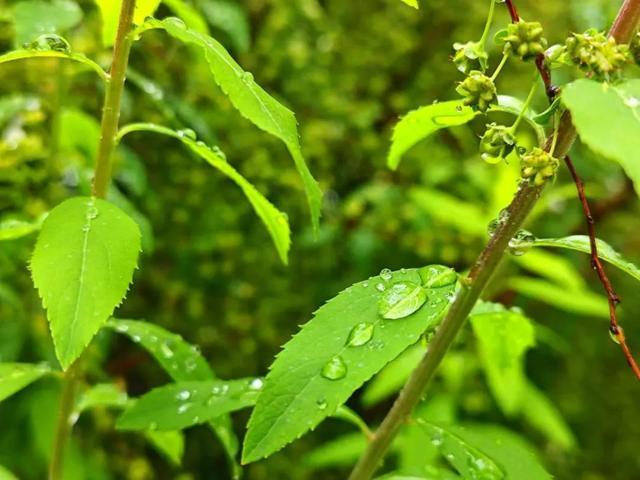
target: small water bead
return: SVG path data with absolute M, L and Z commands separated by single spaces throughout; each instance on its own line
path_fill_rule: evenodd
M 355 325 L 350 332 L 347 341 L 347 345 L 351 347 L 358 347 L 367 344 L 371 339 L 373 335 L 374 329 L 374 325 L 370 323 L 366 322 L 362 322 Z
M 24 45 L 27 49 L 39 51 L 52 51 L 68 53 L 70 50 L 70 45 L 66 40 L 58 35 L 49 33 L 47 34 L 43 34 L 39 36 L 32 42 Z
M 176 399 L 183 401 L 188 400 L 191 396 L 191 392 L 190 392 L 187 390 L 182 390 L 176 395 Z
M 323 397 L 322 397 L 317 400 L 316 401 L 316 406 L 319 408 L 317 409 L 323 410 L 327 408 L 327 402 L 325 398 Z
M 507 220 L 509 216 L 507 209 L 502 209 L 499 213 L 498 217 L 490 221 L 487 228 L 489 236 L 492 237 L 500 226 L 504 224 Z
M 129 330 L 129 326 L 127 325 L 118 325 L 115 327 L 116 331 L 117 331 L 121 333 L 125 333 Z
M 98 209 L 97 208 L 93 202 L 89 202 L 86 215 L 87 219 L 94 219 L 98 217 L 99 213 Z
M 246 71 L 242 73 L 241 78 L 244 83 L 248 85 L 252 84 L 254 80 L 254 77 L 252 73 L 247 71 Z
M 186 412 L 191 408 L 191 404 L 190 403 L 186 403 L 181 405 L 180 405 L 177 410 L 178 414 L 182 414 Z
M 250 379 L 248 386 L 250 390 L 254 390 L 255 391 L 260 390 L 264 387 L 264 382 L 261 378 L 257 377 L 251 380 Z
M 213 153 L 214 153 L 223 160 L 226 161 L 227 159 L 226 155 L 219 146 L 215 145 L 211 148 L 211 149 Z
M 368 281 L 364 281 L 366 282 L 362 282 L 364 283 L 362 284 L 364 288 L 368 288 L 369 284 L 369 282 Z
M 163 357 L 168 359 L 173 357 L 174 356 L 174 352 L 173 351 L 167 343 L 168 342 L 163 342 L 160 346 L 160 350 Z
M 624 100 L 625 105 L 631 108 L 636 108 L 640 106 L 640 100 L 636 97 L 629 97 Z
M 398 319 L 407 317 L 418 310 L 427 301 L 427 295 L 424 288 L 416 283 L 407 281 L 395 282 L 382 297 L 379 303 L 378 308 L 380 314 L 383 318 L 390 319 Z
M 195 370 L 197 366 L 197 362 L 196 362 L 195 358 L 188 358 L 185 362 L 185 369 L 187 372 L 191 372 Z
M 194 141 L 197 139 L 197 135 L 195 131 L 193 129 L 185 128 L 187 129 L 182 129 L 177 131 L 178 136 L 182 138 L 186 138 Z
M 615 333 L 615 328 L 611 328 L 607 331 L 609 331 L 609 335 L 612 341 L 617 344 L 620 345 L 621 343 L 620 339 L 624 334 L 623 328 L 618 326 L 617 328 L 618 334 Z
M 220 385 L 214 385 L 212 388 L 211 393 L 214 395 L 222 395 L 226 394 L 229 390 L 229 386 L 227 384 L 224 384 Z
M 338 355 L 331 358 L 323 367 L 321 371 L 322 376 L 330 380 L 338 380 L 345 377 L 347 371 L 347 367 L 342 358 Z
M 84 224 L 81 229 L 84 233 L 89 232 L 91 227 L 90 224 Z
M 383 283 L 377 283 L 375 287 L 379 292 L 384 292 L 386 288 Z
M 380 275 L 379 273 L 380 278 L 386 282 L 387 282 L 392 279 L 393 275 L 393 274 L 390 269 L 386 268 L 382 270 L 381 269 Z
M 454 269 L 440 265 L 430 265 L 420 269 L 418 272 L 422 280 L 424 288 L 440 288 L 454 284 L 457 280 L 458 276 Z

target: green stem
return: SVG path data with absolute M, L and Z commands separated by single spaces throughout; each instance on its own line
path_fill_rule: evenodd
M 495 81 L 502 69 L 506 63 L 509 57 L 509 53 L 504 53 L 501 60 L 491 77 L 490 77 L 492 81 Z
M 123 0 L 120 13 L 118 29 L 114 46 L 113 58 L 104 101 L 101 125 L 101 135 L 96 162 L 93 186 L 93 195 L 100 198 L 105 198 L 111 177 L 111 158 L 114 150 L 120 111 L 120 106 L 131 45 L 130 33 L 133 22 L 133 14 L 136 0 Z M 62 391 L 58 415 L 57 425 L 49 471 L 49 480 L 62 480 L 64 455 L 71 431 L 70 417 L 73 409 L 78 380 L 81 371 L 80 364 L 80 358 L 64 373 Z
M 495 10 L 495 0 L 490 0 L 490 7 L 489 11 L 483 32 L 483 33 L 478 43 L 482 45 L 483 50 L 484 49 L 493 19 Z
M 349 480 L 369 480 L 376 471 L 395 436 L 398 432 L 422 397 L 436 370 L 469 314 L 503 257 L 509 241 L 521 226 L 538 199 L 543 187 L 535 187 L 525 183 L 518 191 L 507 209 L 508 214 L 505 221 L 500 224 L 487 245 L 479 256 L 471 270 L 467 280 L 456 296 L 420 363 L 415 369 L 400 393 L 394 404 L 375 433 L 372 440 L 352 471 Z M 610 33 L 621 43 L 627 43 L 640 22 L 640 0 L 626 0 L 619 12 Z M 566 111 L 560 119 L 555 138 L 547 138 L 544 149 L 550 152 L 553 142 L 556 158 L 564 158 L 575 141 L 576 131 L 572 124 L 570 114 Z
M 538 71 L 535 72 L 534 80 L 533 84 L 526 99 L 521 111 L 516 119 L 514 123 L 511 127 L 513 133 L 515 133 L 520 123 L 524 117 L 530 106 L 538 85 Z
M 93 194 L 97 197 L 104 198 L 111 180 L 112 158 L 116 143 L 116 137 L 120 113 L 120 104 L 126 76 L 126 72 L 132 40 L 131 32 L 135 0 L 123 0 L 116 39 L 114 47 L 113 60 L 110 72 L 110 77 L 104 101 L 101 126 L 101 134 L 96 163 L 93 187 Z

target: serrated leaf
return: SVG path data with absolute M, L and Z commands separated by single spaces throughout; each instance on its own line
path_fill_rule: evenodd
M 82 11 L 76 2 L 68 0 L 53 0 L 49 1 L 33 0 L 21 1 L 13 5 L 13 17 L 15 28 L 15 43 L 16 47 L 21 46 L 25 43 L 31 42 L 39 36 L 43 34 L 58 34 L 66 31 L 78 24 L 82 19 Z
M 248 181 L 232 166 L 227 162 L 223 153 L 216 147 L 212 149 L 200 141 L 196 141 L 183 132 L 175 131 L 165 127 L 149 123 L 130 124 L 121 131 L 121 137 L 125 132 L 140 131 L 149 131 L 173 137 L 179 140 L 188 147 L 194 153 L 235 182 L 241 189 L 266 227 L 271 237 L 283 263 L 287 264 L 290 245 L 290 230 L 287 217 L 272 204 Z
M 206 422 L 216 417 L 251 406 L 255 403 L 260 388 L 255 388 L 255 379 L 250 378 L 228 381 L 216 380 L 179 382 L 154 389 L 136 400 L 134 404 L 125 410 L 118 420 L 116 426 L 119 430 L 175 430 L 187 428 L 191 426 Z
M 181 465 L 184 452 L 184 446 L 185 442 L 183 432 L 179 431 L 146 431 L 144 434 L 154 447 L 174 464 L 177 466 Z
M 471 314 L 470 319 L 478 344 L 481 362 L 491 391 L 503 412 L 508 415 L 514 415 L 523 405 L 527 381 L 524 371 L 524 357 L 528 349 L 535 345 L 535 336 L 533 326 L 528 318 L 516 311 L 501 308 L 496 311 Z
M 391 146 L 387 159 L 387 166 L 393 170 L 397 169 L 403 155 L 416 144 L 441 129 L 465 124 L 472 120 L 478 114 L 469 107 L 463 105 L 462 101 L 456 100 L 436 103 L 421 107 L 406 114 L 394 127 Z
M 51 370 L 47 365 L 41 364 L 13 363 L 0 363 L 0 401 L 1 401 L 19 391 L 38 379 Z
M 100 11 L 102 23 L 102 41 L 105 48 L 114 44 L 118 26 L 122 0 L 94 0 Z M 139 25 L 143 23 L 145 19 L 153 14 L 159 5 L 160 0 L 136 0 L 133 21 L 134 25 Z
M 99 75 L 101 79 L 106 81 L 109 75 L 95 62 L 82 54 L 68 51 L 19 49 L 11 51 L 0 56 L 0 64 L 18 60 L 37 58 L 58 58 L 70 60 L 81 64 L 92 69 Z
M 448 296 L 452 294 L 455 284 L 455 274 L 451 285 L 427 289 L 427 301 L 418 311 L 404 318 L 388 320 L 382 318 L 378 309 L 386 288 L 397 282 L 428 283 L 429 278 L 422 279 L 416 268 L 383 275 L 386 280 L 379 276 L 357 283 L 343 291 L 315 312 L 313 319 L 283 347 L 265 380 L 265 386 L 252 413 L 243 447 L 243 462 L 248 463 L 270 455 L 317 425 L 344 403 L 355 390 L 409 346 L 417 341 L 424 331 L 437 325 L 448 304 Z M 364 339 L 352 332 L 361 332 L 363 324 L 370 325 L 369 337 Z M 438 275 L 445 267 L 433 267 L 422 268 L 432 276 Z
M 46 309 L 57 357 L 65 370 L 82 352 L 97 332 L 124 298 L 132 279 L 140 249 L 140 231 L 135 222 L 115 206 L 104 200 L 86 197 L 75 197 L 65 201 L 53 209 L 42 225 L 31 262 L 32 277 Z
M 106 325 L 121 334 L 128 336 L 132 341 L 148 351 L 175 382 L 216 380 L 215 375 L 198 349 L 184 340 L 181 336 L 168 331 L 161 327 L 144 321 L 111 319 Z M 239 442 L 232 428 L 230 415 L 220 415 L 208 421 L 212 429 L 223 445 L 234 470 L 238 471 L 236 456 L 239 449 Z
M 640 137 L 638 133 L 640 129 L 640 79 L 633 79 L 614 85 L 606 83 L 602 84 L 590 79 L 580 79 L 563 87 L 562 100 L 566 107 L 570 110 L 572 119 L 581 140 L 595 152 L 619 163 L 634 183 L 636 192 L 640 194 Z
M 219 42 L 212 38 L 187 28 L 181 20 L 174 18 L 169 18 L 164 20 L 150 19 L 145 22 L 145 29 L 163 29 L 173 37 L 187 44 L 194 44 L 202 49 L 216 82 L 227 96 L 233 105 L 242 115 L 261 129 L 275 136 L 284 142 L 288 148 L 303 182 L 310 210 L 314 231 L 318 231 L 322 194 L 319 187 L 308 168 L 303 157 L 300 145 L 295 114 L 279 103 L 255 82 L 251 73 L 244 71 Z
M 600 239 L 596 239 L 599 258 L 609 263 L 630 275 L 640 281 L 640 268 L 631 262 L 626 260 L 612 247 L 607 243 Z M 560 238 L 536 238 L 532 244 L 534 246 L 563 248 L 582 252 L 587 254 L 591 253 L 589 237 L 582 235 L 577 235 Z
M 552 480 L 551 476 L 542 466 L 527 444 L 514 434 L 499 427 L 474 425 L 464 426 L 446 426 L 417 420 L 417 423 L 423 426 L 432 436 L 432 440 L 439 444 L 442 453 L 465 478 L 482 478 L 488 480 L 504 478 L 506 480 Z M 497 467 L 497 473 L 492 475 Z

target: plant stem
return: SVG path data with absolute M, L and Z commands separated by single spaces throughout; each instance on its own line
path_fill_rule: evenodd
M 501 60 L 490 78 L 491 78 L 492 81 L 495 81 L 502 69 L 506 63 L 509 57 L 509 53 L 504 53 L 501 59 Z
M 495 0 L 490 0 L 490 8 L 482 35 L 478 43 L 482 45 L 483 50 L 484 49 L 490 28 L 493 20 L 495 8 Z
M 112 163 L 112 157 L 116 142 L 116 137 L 120 113 L 120 107 L 132 39 L 130 35 L 135 4 L 135 0 L 123 0 L 120 14 L 118 30 L 114 47 L 113 59 L 102 112 L 101 134 L 96 163 L 93 185 L 93 195 L 100 198 L 105 198 L 111 177 Z
M 111 158 L 114 150 L 120 112 L 120 106 L 131 45 L 131 38 L 130 34 L 133 23 L 133 16 L 136 0 L 123 0 L 120 12 L 119 22 L 114 47 L 113 58 L 104 101 L 101 124 L 101 133 L 96 162 L 93 186 L 93 195 L 100 198 L 105 198 L 111 178 Z M 78 379 L 80 375 L 80 358 L 64 372 L 63 385 L 58 415 L 57 425 L 49 471 L 49 480 L 62 480 L 64 455 L 71 431 L 70 419 L 74 404 Z
M 49 467 L 49 480 L 57 480 L 62 479 L 64 455 L 71 431 L 71 424 L 70 419 L 72 410 L 74 405 L 75 393 L 77 386 L 77 380 L 79 372 L 79 360 L 72 364 L 64 374 L 63 383 L 53 447 L 51 460 Z
M 534 79 L 533 84 L 518 116 L 512 126 L 510 127 L 513 133 L 515 133 L 520 123 L 529 109 L 531 105 L 532 100 L 537 89 L 538 84 L 537 79 L 537 71 Z
M 438 328 L 424 356 L 407 381 L 391 409 L 374 435 L 372 440 L 352 471 L 349 480 L 369 480 L 377 469 L 395 436 L 421 398 L 433 375 L 502 258 L 510 240 L 520 227 L 535 204 L 543 187 L 535 187 L 528 184 L 523 184 L 508 207 L 506 220 L 500 224 L 487 245 L 479 256 L 453 302 L 442 323 Z M 640 22 L 640 0 L 626 0 L 619 12 L 610 33 L 620 42 L 628 42 Z M 555 139 L 555 150 L 557 158 L 564 158 L 575 141 L 576 133 L 569 114 L 565 112 L 560 119 L 559 126 Z M 547 138 L 545 150 L 549 151 L 554 139 Z

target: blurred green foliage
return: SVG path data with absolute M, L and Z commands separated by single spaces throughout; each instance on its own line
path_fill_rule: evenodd
M 143 229 L 144 252 L 134 285 L 117 316 L 155 322 L 199 345 L 218 376 L 228 378 L 263 375 L 281 346 L 320 304 L 348 285 L 382 270 L 442 263 L 464 272 L 486 241 L 484 226 L 507 204 L 516 186 L 518 164 L 487 166 L 476 152 L 482 121 L 444 132 L 411 150 L 398 173 L 385 169 L 390 132 L 400 114 L 434 101 L 455 98 L 455 82 L 462 78 L 449 59 L 452 43 L 476 38 L 486 18 L 485 3 L 466 0 L 428 0 L 418 12 L 395 0 L 348 2 L 340 0 L 194 0 L 191 5 L 203 13 L 210 31 L 267 90 L 297 113 L 304 153 L 324 191 L 323 220 L 317 240 L 313 238 L 301 183 L 282 143 L 263 134 L 236 113 L 211 79 L 204 59 L 160 33 L 150 32 L 134 47 L 121 122 L 150 121 L 177 128 L 192 127 L 203 140 L 220 145 L 234 165 L 289 216 L 294 234 L 289 267 L 282 267 L 267 234 L 238 189 L 204 164 L 193 162 L 175 141 L 132 134 L 118 152 L 112 199 L 131 214 Z M 566 432 L 543 435 L 530 423 L 502 415 L 476 362 L 477 345 L 467 328 L 444 365 L 425 416 L 502 423 L 532 441 L 557 479 L 636 479 L 640 468 L 635 439 L 640 438 L 639 388 L 616 347 L 607 337 L 607 322 L 599 310 L 606 303 L 585 254 L 550 250 L 537 263 L 518 256 L 504 263 L 484 297 L 522 308 L 535 323 L 538 345 L 527 354 L 526 373 L 565 418 L 578 445 L 572 450 Z M 0 219 L 36 220 L 67 196 L 87 192 L 103 91 L 96 76 L 64 61 L 37 59 L 0 66 Z M 103 409 L 80 417 L 69 454 L 67 479 L 228 478 L 224 452 L 206 427 L 188 431 L 182 468 L 166 460 L 141 437 L 113 431 L 114 415 Z M 34 236 L 0 244 L 0 362 L 55 360 L 46 321 L 27 269 Z M 59 382 L 49 378 L 0 404 L 0 463 L 25 479 L 43 478 L 50 449 Z M 640 202 L 618 166 L 578 147 L 574 155 L 595 208 L 599 235 L 632 261 L 640 262 Z M 132 343 L 103 331 L 87 354 L 87 382 L 115 381 L 136 396 L 169 380 L 159 367 Z M 275 456 L 246 468 L 246 479 L 344 479 L 350 460 L 326 470 L 315 449 L 352 430 L 330 419 L 317 430 Z M 551 42 L 561 42 L 569 31 L 606 27 L 621 2 L 598 0 L 519 2 L 524 18 L 541 21 Z M 526 228 L 543 238 L 584 232 L 584 220 L 568 174 L 563 171 L 545 194 Z M 101 45 L 99 9 L 89 0 L 77 1 L 83 21 L 63 23 L 64 32 L 74 49 L 106 64 L 110 52 Z M 632 277 L 608 268 L 623 301 L 621 320 L 632 346 L 640 347 L 638 284 Z M 8 51 L 25 38 L 12 22 L 20 3 L 10 0 L 0 5 L 0 52 Z M 514 62 L 498 82 L 501 92 L 524 98 L 529 88 L 530 68 Z M 371 425 L 381 420 L 392 399 L 361 405 L 358 395 L 350 403 Z M 411 450 L 404 449 L 390 464 L 412 465 Z M 415 446 L 425 438 L 408 429 L 400 439 Z M 236 431 L 242 435 L 247 414 L 236 415 Z M 157 17 L 174 14 L 170 2 L 158 10 Z M 570 80 L 574 72 L 561 70 L 556 81 Z M 338 454 L 361 449 L 346 441 Z M 507 24 L 507 13 L 499 8 L 498 23 Z M 541 95 L 533 104 L 541 112 L 546 106 Z M 501 48 L 492 44 L 492 66 Z M 541 402 L 531 393 L 532 409 Z

